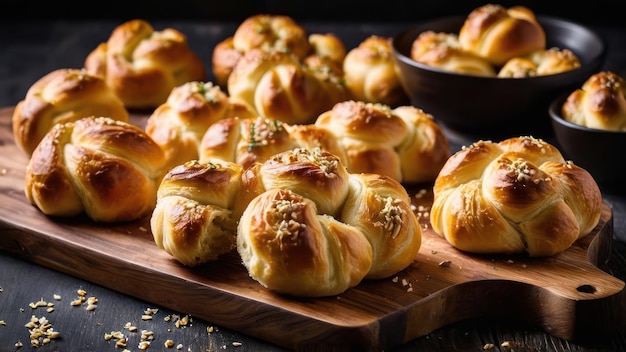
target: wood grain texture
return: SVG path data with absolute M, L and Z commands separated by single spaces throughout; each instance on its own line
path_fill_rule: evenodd
M 249 277 L 236 252 L 225 255 L 218 261 L 193 268 L 184 267 L 155 245 L 151 236 L 148 218 L 125 224 L 95 224 L 87 218 L 59 219 L 47 217 L 27 201 L 24 194 L 24 170 L 29 158 L 14 145 L 11 127 L 12 108 L 0 109 L 0 249 L 47 267 L 72 275 L 126 294 L 242 332 L 294 350 L 382 350 L 404 343 L 451 323 L 477 317 L 492 317 L 528 322 L 555 336 L 571 340 L 580 340 L 626 330 L 626 296 L 623 282 L 602 270 L 610 257 L 612 236 L 612 211 L 605 202 L 600 222 L 591 234 L 580 240 L 565 252 L 550 258 L 533 259 L 520 257 L 468 255 L 455 249 L 428 228 L 428 209 L 433 200 L 430 186 L 408 188 L 424 229 L 422 247 L 413 264 L 392 278 L 365 282 L 336 297 L 296 299 L 281 296 L 265 289 Z M 132 121 L 142 127 L 146 117 L 134 116 Z

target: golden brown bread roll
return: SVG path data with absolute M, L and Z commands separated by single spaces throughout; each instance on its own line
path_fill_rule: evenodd
M 523 6 L 515 6 L 507 8 L 498 4 L 487 4 L 473 10 L 465 20 L 459 32 L 458 39 L 462 49 L 487 60 L 497 67 L 501 66 L 511 58 L 525 56 L 533 52 L 546 48 L 546 36 L 542 26 L 531 9 Z
M 164 151 L 168 166 L 173 167 L 198 158 L 201 141 L 209 126 L 220 120 L 234 117 L 249 118 L 257 116 L 253 108 L 246 103 L 229 97 L 222 91 L 220 87 L 210 82 L 204 82 L 192 81 L 176 87 L 171 92 L 166 102 L 160 105 L 149 117 L 145 129 L 147 133 Z
M 217 83 L 223 87 L 227 86 L 229 77 L 237 63 L 246 52 L 256 48 L 265 51 L 276 51 L 289 53 L 295 56 L 298 60 L 303 61 L 311 55 L 327 58 L 339 64 L 343 62 L 346 52 L 345 46 L 339 37 L 331 33 L 322 34 L 318 33 L 308 34 L 304 27 L 297 23 L 293 18 L 283 15 L 257 14 L 245 19 L 237 28 L 233 36 L 228 37 L 217 44 L 213 51 L 212 58 L 212 69 Z
M 410 57 L 414 60 L 425 65 L 438 68 L 446 71 L 490 77 L 496 77 L 496 72 L 491 63 L 487 60 L 463 49 L 461 47 L 457 34 L 431 31 L 426 31 L 419 34 L 417 38 L 413 41 L 411 48 Z
M 76 121 L 55 125 L 44 137 L 33 153 L 26 169 L 25 192 L 29 201 L 47 215 L 63 217 L 71 217 L 84 213 L 94 221 L 103 222 L 115 222 L 135 220 L 142 217 L 152 211 L 155 205 L 158 185 L 164 173 L 165 158 L 161 149 L 141 128 L 124 122 L 105 117 L 86 117 Z
M 184 265 L 193 266 L 218 259 L 222 255 L 236 248 L 236 227 L 244 208 L 238 195 L 241 189 L 241 175 L 243 171 L 240 165 L 219 160 L 203 163 L 191 160 L 170 170 L 165 176 L 158 189 L 156 206 L 150 220 L 151 230 L 156 244 Z
M 40 78 L 29 88 L 24 99 L 17 103 L 12 116 L 12 125 L 15 141 L 18 147 L 30 156 L 33 151 L 45 135 L 55 124 L 70 122 L 89 116 L 105 116 L 125 122 L 129 122 L 129 115 L 122 102 L 100 77 L 89 74 L 86 70 L 78 69 L 57 69 Z
M 592 128 L 617 131 L 626 131 L 626 86 L 622 77 L 610 71 L 603 71 L 592 75 L 584 82 L 581 88 L 574 91 L 569 95 L 561 108 L 561 111 L 564 119 L 576 124 Z
M 391 38 L 383 37 L 374 35 L 367 38 L 356 47 L 349 51 L 343 61 L 343 67 L 345 83 L 353 99 L 373 103 L 380 103 L 392 106 L 402 105 L 408 102 L 408 97 L 401 84 L 399 74 L 393 56 L 391 45 Z
M 551 48 L 549 49 L 536 51 L 524 57 L 519 57 L 513 58 L 507 61 L 498 73 L 498 77 L 520 78 L 549 75 L 561 73 L 573 70 L 580 67 L 580 62 L 578 58 L 572 51 L 568 49 Z
M 258 49 L 253 49 L 246 52 L 238 62 L 229 77 L 227 90 L 229 95 L 234 98 L 243 100 L 249 104 L 263 117 L 277 119 L 289 124 L 303 124 L 313 122 L 320 113 L 332 107 L 335 103 L 346 100 L 348 96 L 348 91 L 342 83 L 342 76 L 337 75 L 336 66 L 323 59 L 313 61 L 318 66 L 313 66 L 305 64 L 295 56 L 288 53 L 275 51 L 271 52 Z
M 361 230 L 372 246 L 372 266 L 366 276 L 367 279 L 380 279 L 389 277 L 408 267 L 415 259 L 421 245 L 421 231 L 418 220 L 411 208 L 411 200 L 405 188 L 399 183 L 385 176 L 374 174 L 350 174 L 349 191 L 341 213 L 340 220 Z
M 315 125 L 328 131 L 334 135 L 347 158 L 344 162 L 350 173 L 374 173 L 388 176 L 399 182 L 408 183 L 416 183 L 433 181 L 450 154 L 449 143 L 441 128 L 434 121 L 432 116 L 419 109 L 409 106 L 393 108 L 383 104 L 374 104 L 351 100 L 338 103 L 317 118 Z
M 206 77 L 206 72 L 203 61 L 191 50 L 184 34 L 173 28 L 167 28 L 160 31 L 155 31 L 151 24 L 145 20 L 134 19 L 121 24 L 113 30 L 107 42 L 99 44 L 87 57 L 84 64 L 89 73 L 103 77 L 108 84 L 128 109 L 152 109 L 165 102 L 169 94 L 173 88 L 187 82 L 194 81 L 204 81 Z
M 599 222 L 603 200 L 598 185 L 588 172 L 569 161 L 565 161 L 559 150 L 543 140 L 526 136 L 512 138 L 496 143 L 489 141 L 479 141 L 453 155 L 443 167 L 433 186 L 434 199 L 430 214 L 432 229 L 459 250 L 475 253 L 520 254 L 535 257 L 551 256 L 567 250 L 575 241 L 589 233 Z
M 343 223 L 328 215 L 319 213 L 314 202 L 289 190 L 275 189 L 263 193 L 254 199 L 246 209 L 239 223 L 237 239 L 237 249 L 250 276 L 265 287 L 280 293 L 300 297 L 317 297 L 337 295 L 358 284 L 364 278 L 371 266 L 372 254 L 372 247 L 361 231 L 354 227 Z

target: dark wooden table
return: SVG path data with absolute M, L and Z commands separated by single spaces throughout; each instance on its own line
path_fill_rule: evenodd
M 0 249 L 0 351 L 26 351 L 35 350 L 31 345 L 27 325 L 32 315 L 48 317 L 62 337 L 35 349 L 39 351 L 123 351 L 112 339 L 107 341 L 106 334 L 117 331 L 129 334 L 127 322 L 141 330 L 153 331 L 154 339 L 148 350 L 215 351 L 227 350 L 248 351 L 283 351 L 283 348 L 195 317 L 125 295 L 108 288 L 32 263 L 27 258 L 14 256 Z M 40 21 L 2 22 L 0 28 L 0 107 L 12 106 L 22 99 L 31 84 L 52 70 L 65 67 L 81 67 L 86 56 L 96 44 L 106 40 L 111 31 L 120 22 L 115 20 L 81 21 Z M 480 318 L 463 321 L 443 327 L 393 350 L 398 351 L 481 351 L 488 344 L 493 344 L 491 351 L 508 351 L 507 342 L 517 351 L 626 351 L 626 333 L 589 339 L 584 341 L 569 341 L 558 338 L 534 326 L 523 325 L 512 316 L 505 320 Z M 192 47 L 209 66 L 212 49 L 219 41 L 233 33 L 238 23 L 234 22 L 172 21 L 153 21 L 155 28 L 175 27 L 187 35 Z M 370 35 L 393 36 L 411 23 L 352 23 L 311 21 L 302 23 L 311 32 L 334 32 L 345 41 L 347 47 L 351 48 Z M 604 197 L 613 209 L 614 237 L 610 267 L 613 275 L 623 280 L 626 278 L 626 196 L 604 192 Z M 609 49 L 605 67 L 626 77 L 626 27 L 594 25 L 594 29 L 605 38 Z M 78 297 L 79 290 L 84 290 L 87 297 L 98 298 L 96 311 L 89 311 L 86 305 L 72 306 L 70 302 Z M 471 136 L 454 136 L 453 150 L 472 142 Z M 140 334 L 136 334 L 126 348 L 131 351 L 139 351 Z M 169 338 L 175 343 L 169 350 L 163 345 Z M 31 308 L 39 301 L 47 303 L 45 307 Z M 142 316 L 154 313 L 151 320 L 142 320 Z

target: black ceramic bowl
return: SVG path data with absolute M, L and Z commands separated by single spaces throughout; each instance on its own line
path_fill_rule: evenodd
M 593 31 L 579 24 L 557 18 L 537 16 L 546 34 L 548 48 L 554 47 L 571 50 L 576 54 L 581 62 L 581 67 L 572 71 L 551 75 L 526 78 L 508 78 L 484 77 L 454 73 L 416 62 L 409 56 L 413 41 L 423 32 L 429 30 L 437 32 L 459 33 L 466 17 L 447 17 L 423 23 L 401 32 L 393 38 L 392 46 L 402 85 L 411 99 L 411 104 L 433 115 L 436 121 L 455 131 L 492 137 L 497 133 L 503 136 L 510 134 L 528 134 L 540 137 L 542 132 L 551 131 L 547 110 L 550 103 L 561 94 L 579 87 L 592 74 L 599 70 L 604 61 L 606 49 L 603 39 Z
M 569 94 L 563 94 L 552 102 L 549 107 L 549 114 L 557 145 L 567 159 L 571 160 L 577 165 L 590 172 L 603 191 L 608 191 L 614 193 L 626 194 L 626 170 L 623 166 L 626 162 L 626 132 L 614 131 L 591 128 L 570 122 L 562 118 L 561 107 Z

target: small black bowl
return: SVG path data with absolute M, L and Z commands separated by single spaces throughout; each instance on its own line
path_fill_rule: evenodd
M 626 194 L 626 170 L 623 166 L 626 162 L 626 132 L 615 131 L 591 128 L 567 121 L 562 117 L 561 108 L 569 94 L 563 94 L 552 102 L 548 109 L 557 144 L 565 157 L 586 170 L 592 175 L 602 190 L 612 193 Z
M 411 104 L 433 115 L 436 120 L 448 128 L 463 133 L 475 134 L 479 137 L 504 137 L 510 134 L 530 134 L 542 138 L 542 133 L 551 133 L 550 123 L 546 112 L 550 103 L 561 94 L 579 87 L 592 74 L 599 70 L 604 62 L 606 52 L 604 40 L 592 30 L 579 24 L 559 18 L 537 16 L 545 31 L 547 40 L 546 48 L 570 49 L 581 60 L 581 67 L 574 70 L 552 75 L 523 78 L 508 78 L 486 77 L 449 72 L 417 62 L 410 57 L 412 43 L 421 33 L 428 30 L 458 34 L 466 17 L 447 17 L 423 23 L 401 32 L 392 39 L 392 46 L 402 85 L 411 99 Z

